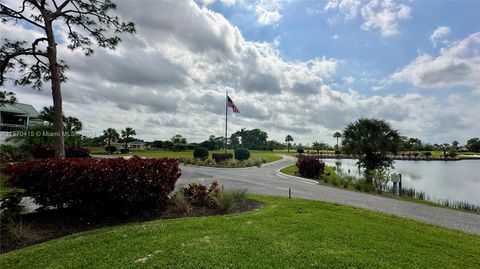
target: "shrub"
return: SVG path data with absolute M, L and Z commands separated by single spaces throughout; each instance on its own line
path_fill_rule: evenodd
M 173 197 L 173 201 L 179 211 L 186 212 L 187 212 L 191 211 L 192 207 L 190 203 L 185 196 L 183 189 L 181 189 L 174 193 Z
M 235 159 L 240 161 L 247 160 L 250 158 L 250 153 L 248 149 L 242 148 L 240 148 L 235 150 Z
M 219 191 L 219 186 L 217 181 L 213 181 L 208 189 L 206 186 L 198 183 L 191 183 L 182 189 L 182 191 L 185 197 L 190 204 L 196 206 L 213 206 L 214 202 L 212 201 L 211 196 Z
M 159 159 L 143 159 L 135 156 L 128 160 L 121 158 L 96 160 L 91 158 L 79 159 L 61 159 L 55 158 L 32 161 L 8 165 L 4 172 L 10 176 L 6 183 L 10 186 L 25 189 L 25 195 L 33 197 L 36 203 L 44 207 L 62 208 L 64 206 L 89 213 L 103 212 L 125 214 L 138 213 L 138 211 L 164 205 L 168 199 L 168 195 L 174 188 L 176 182 L 181 174 L 176 160 L 167 158 Z
M 355 189 L 361 191 L 368 192 L 366 193 L 373 191 L 374 188 L 373 185 L 372 185 L 364 180 L 357 180 L 354 185 Z
M 233 158 L 233 154 L 231 153 L 212 153 L 212 157 L 218 165 L 218 163 L 221 163 Z
M 123 154 L 129 153 L 131 151 L 127 148 L 122 148 L 121 150 L 120 148 L 120 153 Z
M 36 147 L 31 150 L 32 156 L 36 159 L 54 158 L 55 156 L 55 151 L 53 147 L 54 146 L 38 146 L 40 147 Z M 65 149 L 65 157 L 68 158 L 86 158 L 90 157 L 90 152 L 88 148 L 76 147 L 72 147 L 66 146 Z
M 372 178 L 374 186 L 378 193 L 382 193 L 384 191 L 389 180 L 389 175 L 387 170 L 383 169 L 374 169 L 369 171 L 369 176 Z
M 304 149 L 300 148 L 298 148 L 297 151 L 298 154 L 304 154 Z
M 261 167 L 262 164 L 267 162 L 266 161 L 264 158 L 253 158 L 250 160 L 253 166 Z
M 335 149 L 335 154 L 337 155 L 341 154 L 341 151 L 337 149 L 336 151 Z
M 312 178 L 317 178 L 322 174 L 324 173 L 325 165 L 323 162 L 319 161 L 316 157 L 312 156 L 300 156 L 296 164 L 297 165 L 299 174 L 303 177 Z
M 208 159 L 209 154 L 208 150 L 204 147 L 198 147 L 200 148 L 196 148 L 193 153 L 193 157 L 196 158 L 204 159 Z
M 222 211 L 227 211 L 232 208 L 236 201 L 245 197 L 246 190 L 230 191 L 225 191 L 221 190 L 223 191 L 219 191 L 212 196 L 212 200 L 214 201 L 215 205 L 216 208 L 221 210 Z
M 26 152 L 14 146 L 10 145 L 1 144 L 0 147 L 0 164 L 11 162 L 27 161 L 27 160 L 31 159 L 31 156 Z
M 20 204 L 23 195 L 19 192 L 10 192 L 5 195 L 0 201 L 1 202 L 0 209 L 0 230 L 2 237 L 5 236 L 14 241 L 22 240 L 26 236 L 28 229 L 24 227 L 21 220 L 20 213 L 23 207 Z
M 106 148 L 105 146 L 105 151 L 111 154 L 112 154 L 117 151 L 117 148 L 114 146 L 107 146 Z
M 362 189 L 362 182 L 359 180 L 354 183 L 354 187 L 357 191 L 361 191 Z

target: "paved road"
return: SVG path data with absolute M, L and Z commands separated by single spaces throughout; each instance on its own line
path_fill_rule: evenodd
M 386 198 L 378 196 L 319 185 L 315 181 L 282 175 L 277 170 L 295 162 L 292 158 L 287 157 L 282 160 L 264 165 L 260 168 L 217 168 L 190 166 L 181 166 L 182 176 L 177 183 L 185 185 L 193 181 L 208 183 L 215 179 L 227 189 L 240 189 L 247 188 L 248 192 L 258 194 L 288 196 L 288 188 L 292 189 L 292 197 L 325 201 L 355 206 L 413 219 L 428 223 L 473 233 L 480 234 L 480 215 L 415 203 Z

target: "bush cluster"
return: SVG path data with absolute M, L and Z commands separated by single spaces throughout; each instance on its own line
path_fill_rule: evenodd
M 116 152 L 117 150 L 118 149 L 114 146 L 106 146 L 105 149 L 106 152 L 112 154 Z
M 250 158 L 250 153 L 248 149 L 243 148 L 239 148 L 235 150 L 235 154 L 234 155 L 236 160 L 242 161 L 247 160 Z
M 215 161 L 217 164 L 223 162 L 227 161 L 228 160 L 233 158 L 233 154 L 231 153 L 212 153 L 212 157 Z
M 12 162 L 26 161 L 30 159 L 31 159 L 31 157 L 27 152 L 23 151 L 16 147 L 11 145 L 6 145 L 2 144 L 1 146 L 0 144 L 0 164 L 2 164 Z
M 238 200 L 246 198 L 245 197 L 246 190 L 226 191 L 220 188 L 217 181 L 213 181 L 209 187 L 198 183 L 192 183 L 174 193 L 173 197 L 173 201 L 179 210 L 184 211 L 190 211 L 194 207 L 205 207 L 213 209 L 217 209 L 223 211 L 227 211 L 233 207 Z
M 198 147 L 200 148 L 196 148 L 193 153 L 193 157 L 195 158 L 204 159 L 202 160 L 208 159 L 209 153 L 207 148 L 203 147 Z
M 194 206 L 205 206 L 210 207 L 213 205 L 212 196 L 216 194 L 216 193 L 220 191 L 218 181 L 213 181 L 208 189 L 207 186 L 193 182 L 193 183 L 187 185 L 186 187 L 182 188 L 183 194 L 189 203 Z
M 325 164 L 317 159 L 316 157 L 312 156 L 299 156 L 296 166 L 298 167 L 298 172 L 302 177 L 313 178 L 317 178 L 321 175 L 324 174 Z
M 250 167 L 254 166 L 261 167 L 262 163 L 266 163 L 266 159 L 262 158 L 251 158 L 245 161 L 240 161 L 233 159 L 228 159 L 227 161 L 223 161 L 217 164 L 214 160 L 208 159 L 205 160 L 197 158 L 179 158 L 179 162 L 186 164 L 196 165 L 203 166 L 220 166 L 235 167 L 239 168 L 240 167 Z
M 54 158 L 55 156 L 55 151 L 53 147 L 54 146 L 40 146 L 33 148 L 31 151 L 32 156 L 36 159 Z M 65 157 L 68 158 L 86 158 L 90 157 L 90 152 L 88 148 L 79 147 L 75 147 L 65 146 Z
M 138 213 L 143 210 L 161 206 L 165 204 L 174 188 L 176 181 L 181 175 L 177 160 L 165 158 L 161 159 L 142 159 L 136 156 L 128 160 L 121 158 L 96 160 L 91 158 L 79 159 L 44 159 L 9 165 L 3 172 L 11 176 L 5 183 L 9 186 L 25 189 L 25 195 L 33 197 L 37 203 L 43 207 L 61 208 L 65 206 L 88 213 L 96 214 L 102 212 L 126 215 Z

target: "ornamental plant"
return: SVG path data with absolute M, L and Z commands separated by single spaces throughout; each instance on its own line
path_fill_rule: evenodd
M 24 189 L 26 195 L 34 198 L 35 202 L 43 207 L 61 208 L 66 206 L 70 209 L 94 215 L 101 213 L 128 215 L 139 213 L 143 210 L 161 207 L 166 204 L 178 178 L 181 174 L 177 160 L 165 158 L 159 159 L 143 159 L 135 156 L 130 159 L 119 158 L 99 160 L 90 158 L 80 159 L 61 159 L 55 158 L 43 159 L 8 165 L 3 172 L 11 176 L 5 183 L 9 186 Z
M 243 148 L 239 148 L 235 150 L 235 159 L 241 161 L 248 160 L 250 157 L 250 153 L 248 149 Z
M 318 178 L 319 176 L 324 174 L 325 165 L 324 162 L 319 161 L 316 157 L 312 156 L 299 156 L 296 166 L 298 167 L 299 173 L 302 177 L 313 178 Z
M 213 181 L 208 189 L 205 185 L 194 182 L 189 184 L 185 187 L 182 190 L 185 197 L 190 204 L 194 206 L 208 206 L 210 207 L 214 205 L 214 200 L 213 202 L 212 197 L 220 191 L 219 185 L 217 181 Z
M 227 161 L 228 160 L 233 158 L 233 154 L 231 153 L 212 153 L 212 157 L 215 161 L 217 164 L 223 162 Z
M 208 159 L 208 157 L 209 153 L 207 148 L 203 147 L 198 147 L 200 148 L 196 148 L 193 153 L 193 157 L 195 158 L 204 159 L 202 160 Z

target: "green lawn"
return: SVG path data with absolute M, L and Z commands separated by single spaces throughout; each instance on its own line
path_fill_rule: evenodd
M 151 268 L 304 268 L 308 267 L 323 268 L 452 268 L 478 268 L 480 264 L 480 236 L 442 228 L 406 219 L 382 214 L 357 208 L 307 200 L 260 196 L 250 196 L 264 203 L 265 207 L 258 211 L 222 216 L 153 221 L 100 229 L 62 238 L 5 254 L 0 256 L 0 268 L 127 268 L 144 267 Z
M 129 154 L 118 154 L 119 156 L 130 155 L 138 155 L 144 157 L 158 157 L 181 158 L 193 158 L 193 150 L 178 151 L 160 150 L 140 150 L 138 151 L 133 151 Z M 251 158 L 264 158 L 268 162 L 272 162 L 283 158 L 279 155 L 275 154 L 275 152 L 268 151 L 250 150 Z M 210 157 L 213 152 L 222 153 L 225 151 L 209 151 Z M 91 152 L 95 152 L 95 148 L 91 148 Z M 233 153 L 233 151 L 228 151 L 229 153 Z

